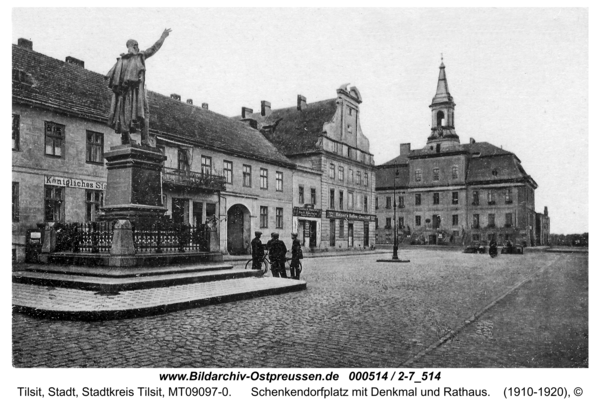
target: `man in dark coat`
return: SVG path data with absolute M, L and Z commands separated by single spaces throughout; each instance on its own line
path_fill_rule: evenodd
M 303 258 L 300 240 L 297 239 L 298 234 L 293 232 L 291 236 L 292 238 L 292 258 L 291 262 L 290 269 L 291 278 L 299 280 L 300 272 L 300 259 Z
M 268 250 L 268 254 L 271 265 L 271 269 L 273 277 L 279 277 L 277 246 L 276 241 L 277 243 L 276 233 L 271 233 L 271 238 L 266 245 L 266 249 Z
M 276 250 L 277 268 L 278 266 L 279 277 L 283 278 L 287 278 L 286 267 L 285 263 L 286 259 L 287 248 L 283 241 L 279 239 L 279 235 L 277 232 L 275 235 L 276 240 L 274 243 L 274 247 Z
M 261 269 L 263 264 L 262 260 L 264 256 L 264 246 L 260 239 L 262 232 L 256 230 L 255 237 L 251 242 L 252 252 L 252 261 L 253 259 L 252 267 L 255 271 Z

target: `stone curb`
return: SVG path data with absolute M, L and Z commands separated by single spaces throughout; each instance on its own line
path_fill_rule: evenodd
M 279 287 L 273 287 L 261 290 L 234 293 L 219 296 L 209 297 L 148 307 L 135 307 L 130 309 L 108 310 L 84 311 L 54 310 L 42 309 L 24 305 L 13 305 L 13 311 L 24 313 L 39 318 L 47 318 L 63 320 L 74 320 L 95 321 L 130 318 L 137 318 L 195 308 L 214 304 L 218 304 L 265 296 L 305 290 L 307 287 L 305 281 L 301 281 L 297 284 Z
M 517 290 L 523 285 L 532 281 L 534 277 L 531 277 L 517 284 L 491 302 L 483 308 L 465 320 L 463 324 L 443 336 L 434 343 L 402 363 L 400 367 L 410 367 L 410 365 L 414 363 L 424 356 L 456 336 L 467 327 L 474 322 L 503 299 Z M 548 268 L 557 262 L 562 257 L 558 257 L 553 261 L 540 270 L 537 274 L 543 273 Z

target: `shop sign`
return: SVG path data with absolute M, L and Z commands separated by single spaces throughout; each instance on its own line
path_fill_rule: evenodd
M 312 218 L 321 218 L 322 213 L 322 209 L 313 209 L 298 207 L 293 207 L 293 216 L 296 216 Z
M 72 178 L 60 177 L 44 175 L 45 185 L 60 186 L 75 188 L 102 190 L 106 190 L 106 182 L 102 182 Z
M 330 210 L 326 210 L 326 218 L 335 219 L 360 220 L 358 221 L 376 221 L 376 215 L 372 215 L 363 213 L 347 212 Z

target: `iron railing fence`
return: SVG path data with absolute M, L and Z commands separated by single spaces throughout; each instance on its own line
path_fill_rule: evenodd
M 55 224 L 56 236 L 56 252 L 65 252 L 70 251 L 74 253 L 92 253 L 109 252 L 111 248 L 114 222 L 105 221 L 104 222 L 71 223 L 59 224 Z
M 132 229 L 135 249 L 139 253 L 153 253 L 200 252 L 209 251 L 210 243 L 210 228 L 206 225 L 192 226 L 183 224 L 157 222 L 150 224 L 144 224 L 132 225 Z

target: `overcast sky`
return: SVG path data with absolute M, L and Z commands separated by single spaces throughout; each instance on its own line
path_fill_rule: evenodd
M 308 102 L 333 98 L 340 84 L 351 83 L 362 92 L 361 125 L 378 165 L 398 156 L 400 143 L 410 143 L 413 149 L 424 147 L 430 130 L 430 104 L 435 92 L 442 52 L 450 90 L 456 104 L 455 127 L 463 144 L 472 139 L 491 143 L 515 153 L 538 184 L 535 209 L 540 212 L 548 205 L 553 233 L 588 232 L 588 14 L 586 9 L 545 9 L 102 9 L 13 9 L 12 43 L 22 37 L 32 40 L 34 50 L 58 59 L 71 56 L 84 60 L 86 69 L 106 74 L 130 37 L 139 41 L 141 50 L 152 46 L 166 27 L 173 30 L 160 51 L 147 62 L 147 88 L 165 95 L 176 93 L 199 104 L 208 102 L 211 110 L 229 116 L 239 115 L 242 105 L 258 110 L 262 99 L 270 101 L 274 109 L 295 105 L 297 93 L 306 96 Z

